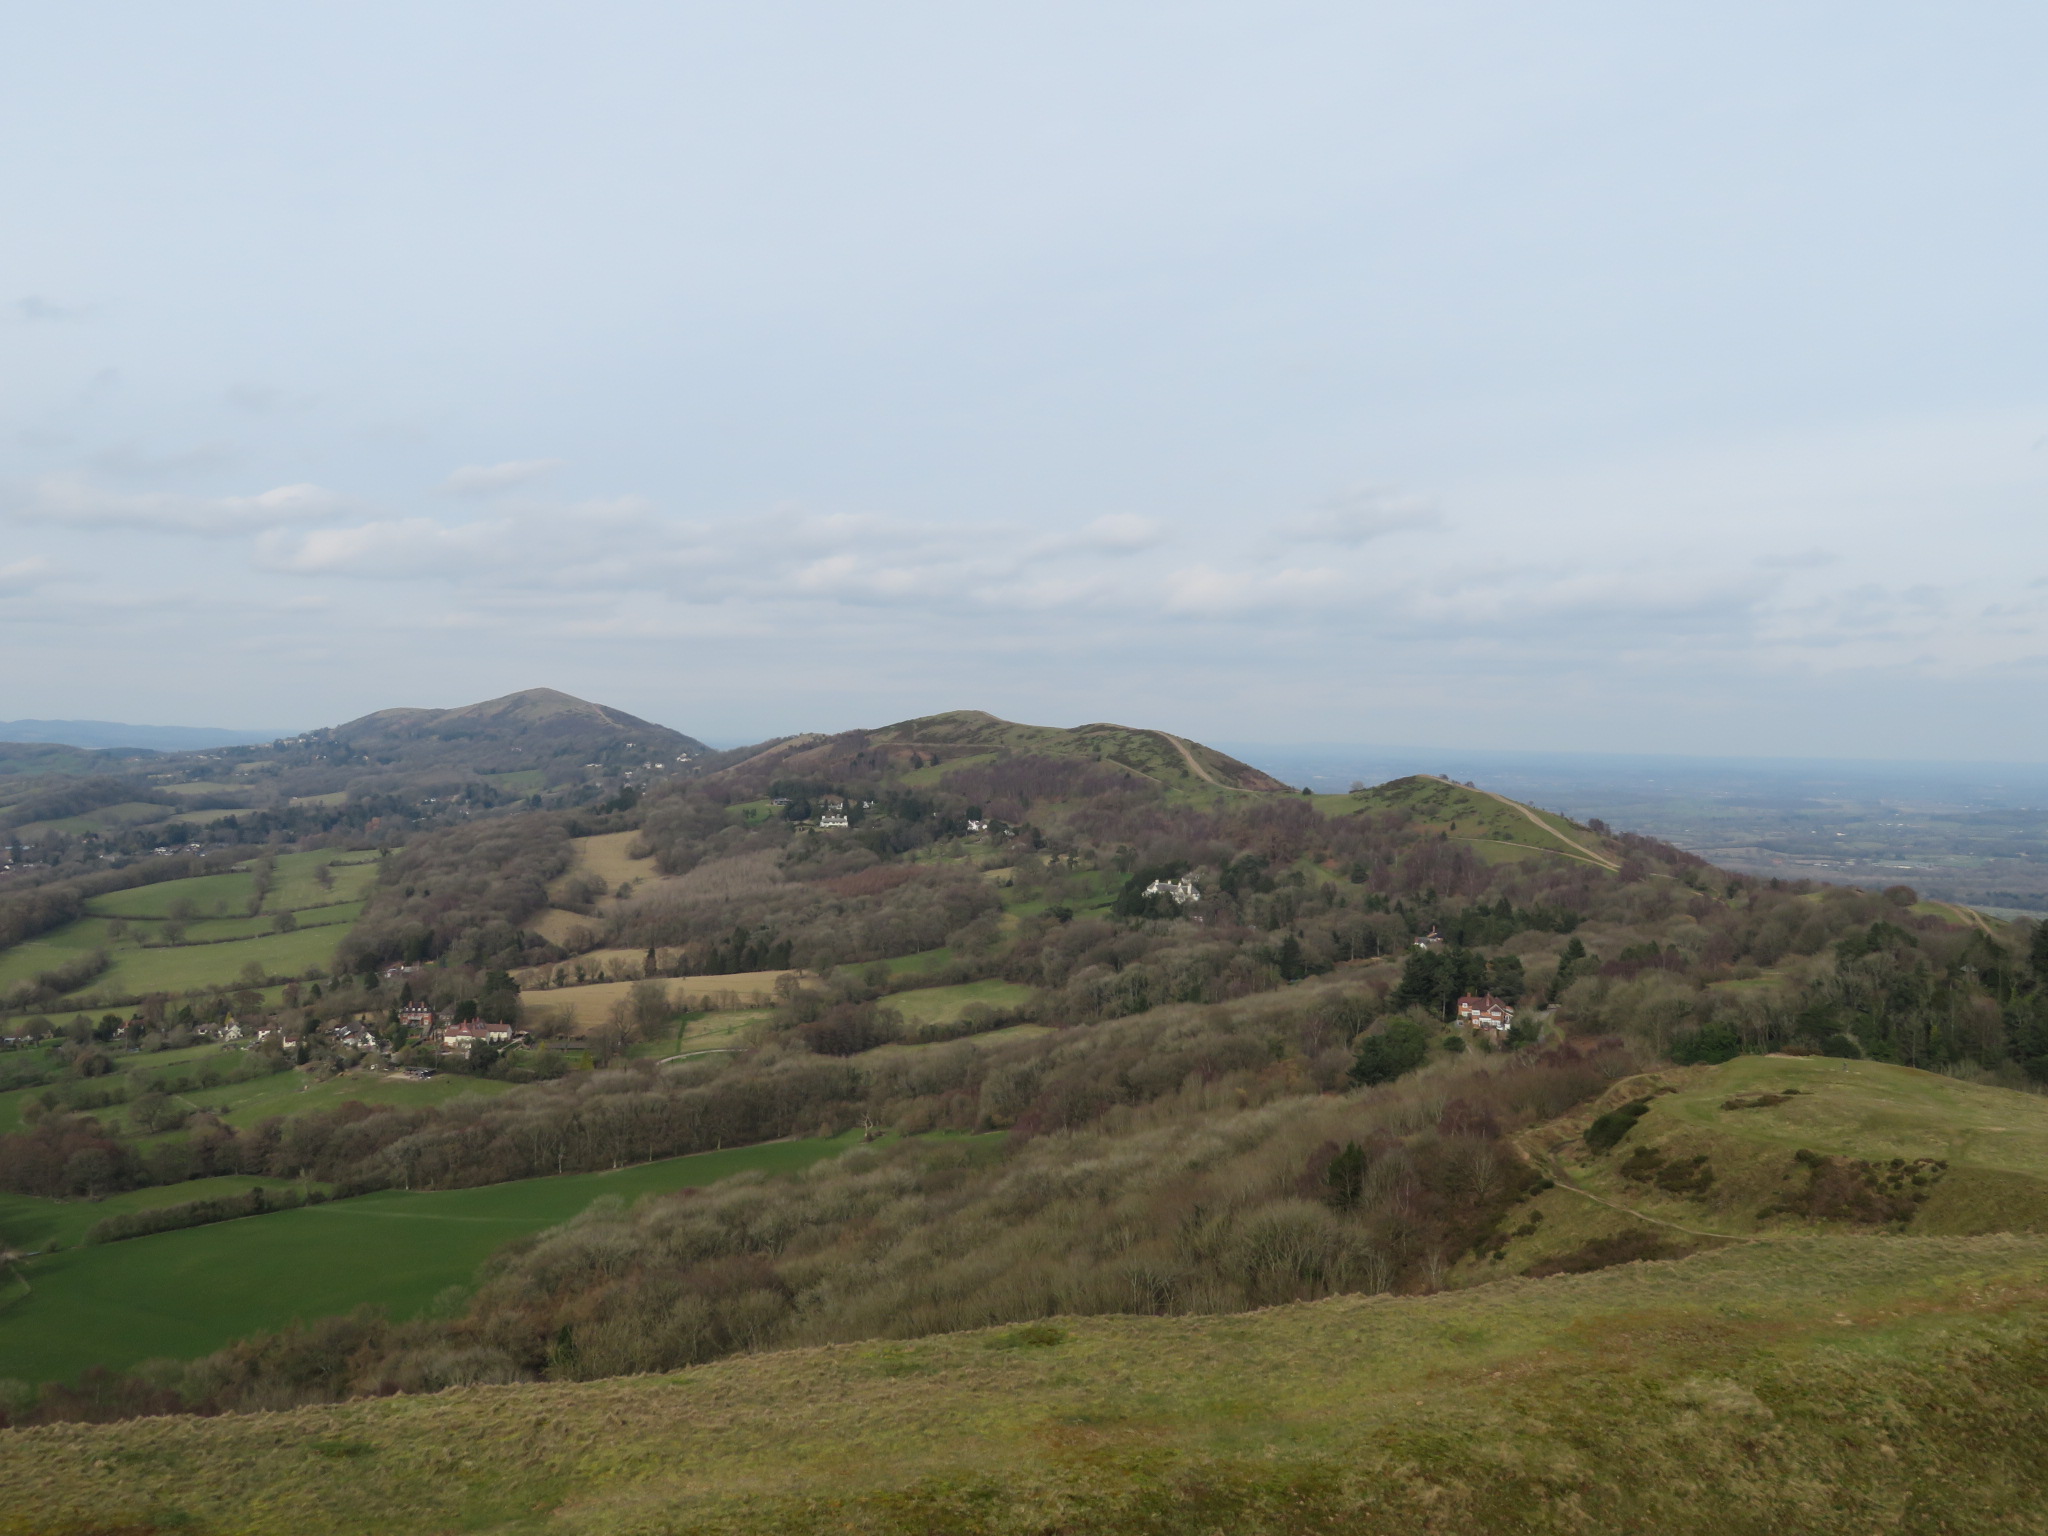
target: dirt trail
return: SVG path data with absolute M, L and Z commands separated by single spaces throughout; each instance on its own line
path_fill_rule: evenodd
M 1578 855 L 1612 872 L 1619 871 L 1619 864 L 1588 848 L 1546 822 L 1528 807 L 1503 795 L 1482 789 L 1475 789 L 1471 792 L 1486 796 L 1518 812 L 1538 828 L 1576 851 Z M 1440 782 L 1463 788 L 1468 787 L 1438 775 L 1424 775 Z
M 1944 908 L 1953 912 L 1967 924 L 1973 925 L 1988 937 L 1997 938 L 1996 933 L 1981 914 L 1972 909 L 1948 901 L 1933 900 L 1933 904 Z
M 1558 1186 L 1600 1205 L 1640 1221 L 1669 1228 L 1689 1235 L 1734 1242 L 1758 1241 L 1758 1234 L 1732 1234 L 1695 1229 L 1661 1218 L 1655 1217 L 1597 1195 L 1581 1186 L 1564 1167 L 1554 1146 L 1543 1150 L 1540 1156 L 1548 1174 Z
M 1239 786 L 1226 784 L 1214 777 L 1195 757 L 1186 741 L 1170 733 L 1160 731 L 1159 734 L 1176 747 L 1190 771 L 1202 780 L 1216 787 L 1227 789 L 1238 789 Z

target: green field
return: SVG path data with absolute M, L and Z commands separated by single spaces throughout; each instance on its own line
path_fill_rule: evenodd
M 373 1303 L 400 1317 L 418 1315 L 448 1288 L 468 1285 L 482 1261 L 504 1243 L 560 1223 L 606 1195 L 625 1199 L 703 1184 L 744 1171 L 780 1172 L 799 1169 L 858 1142 L 857 1131 L 836 1138 L 781 1142 L 708 1153 L 608 1172 L 529 1180 L 447 1192 L 386 1192 L 310 1207 L 49 1255 L 21 1266 L 30 1288 L 10 1287 L 0 1307 L 0 1376 L 33 1381 L 68 1379 L 94 1363 L 121 1367 L 152 1356 L 197 1356 L 244 1335 Z
M 277 1190 L 302 1188 L 296 1181 L 250 1176 L 226 1176 L 124 1192 L 96 1201 L 62 1201 L 0 1193 L 0 1239 L 8 1247 L 31 1251 L 53 1246 L 72 1247 L 79 1243 L 88 1229 L 101 1219 L 119 1214 L 242 1193 L 253 1187 Z M 5 1289 L 10 1294 L 18 1288 L 8 1284 Z
M 340 940 L 361 913 L 363 895 L 376 879 L 378 864 L 361 856 L 319 851 L 277 856 L 272 885 L 256 915 L 248 911 L 255 892 L 253 872 L 247 869 L 160 883 L 91 898 L 84 918 L 0 953 L 0 989 L 25 981 L 94 949 L 106 949 L 114 961 L 109 970 L 79 989 L 76 995 L 133 996 L 158 991 L 175 993 L 235 983 L 252 962 L 267 975 L 298 976 L 328 965 Z M 183 944 L 162 944 L 162 926 L 176 910 L 187 913 Z M 270 932 L 275 915 L 290 910 L 299 928 L 283 935 Z M 321 886 L 315 871 L 329 865 L 330 885 Z M 116 921 L 129 926 L 119 937 L 109 930 Z M 53 1015 L 68 1009 L 66 1002 L 42 1010 Z
M 1230 1316 L 1073 1318 L 1027 1327 L 741 1356 L 674 1375 L 446 1391 L 260 1414 L 54 1426 L 0 1435 L 0 1479 L 12 1492 L 0 1529 L 369 1533 L 428 1531 L 618 1536 L 673 1532 L 1170 1536 L 1174 1533 L 1601 1536 L 1616 1532 L 1826 1536 L 2042 1531 L 2048 1499 L 2047 1238 L 1878 1239 L 1826 1235 L 1578 1276 L 1416 1297 L 1345 1297 Z
M 468 1094 L 494 1096 L 510 1089 L 511 1083 L 444 1072 L 424 1081 L 389 1073 L 350 1072 L 319 1083 L 294 1070 L 244 1082 L 203 1089 L 190 1097 L 192 1102 L 219 1112 L 223 1122 L 243 1129 L 275 1116 L 289 1117 L 333 1108 L 344 1102 L 411 1107 L 434 1105 Z
M 958 985 L 915 989 L 891 994 L 883 1000 L 884 1005 L 899 1012 L 907 1023 L 912 1026 L 955 1022 L 970 1005 L 979 1004 L 1002 1010 L 1018 1008 L 1033 999 L 1034 991 L 1028 986 L 989 979 Z

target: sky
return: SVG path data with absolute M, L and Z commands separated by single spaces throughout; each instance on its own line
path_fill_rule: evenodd
M 1234 742 L 1425 743 L 1468 749 L 2048 761 L 2048 169 L 2047 14 L 2038 4 L 1205 3 L 481 3 L 86 4 L 11 8 L 0 89 L 0 715 L 288 730 L 550 685 L 721 742 L 974 707 L 1041 724 L 1112 720 Z

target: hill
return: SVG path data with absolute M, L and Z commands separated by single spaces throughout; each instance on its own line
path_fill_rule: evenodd
M 1954 1231 L 1938 1190 L 1901 1224 L 1814 1211 L 1689 1257 L 1474 1285 L 1427 1295 L 1344 1296 L 1225 1315 L 1059 1317 L 1022 1325 L 756 1354 L 673 1373 L 601 1381 L 482 1387 L 260 1414 L 37 1428 L 0 1437 L 0 1475 L 16 1493 L 0 1531 L 94 1528 L 362 1532 L 427 1526 L 510 1532 L 1139 1532 L 1787 1530 L 1806 1532 L 2040 1530 L 2048 1469 L 2036 1453 L 2048 1408 L 2048 1235 Z M 1704 1125 L 1716 1156 L 1770 1155 L 1801 1142 L 1873 1164 L 1947 1149 L 1952 1180 L 1977 1167 L 2038 1179 L 2048 1128 L 2037 1099 L 1877 1064 L 1752 1058 L 1620 1084 L 1602 1101 L 1529 1133 L 1534 1152 L 1576 1141 L 1607 1104 L 1655 1094 L 1635 1134 L 1659 1144 Z M 1801 1089 L 1772 1107 L 1726 1107 L 1766 1086 Z M 1526 1212 L 1586 1196 L 1558 1187 L 1522 1207 Z
M 176 752 L 124 747 L 96 750 L 53 744 L 0 744 L 0 827 L 29 850 L 34 883 L 86 873 L 163 848 L 228 849 L 315 837 L 337 837 L 354 846 L 389 846 L 411 832 L 517 808 L 585 805 L 723 760 L 695 739 L 612 708 L 546 688 L 450 709 L 390 709 L 294 737 Z M 0 899 L 24 875 L 0 870 Z
M 962 710 L 921 717 L 874 729 L 819 736 L 794 737 L 747 756 L 736 767 L 758 772 L 771 767 L 787 775 L 843 773 L 851 769 L 911 775 L 910 782 L 939 783 L 959 769 L 1028 758 L 1099 767 L 1108 774 L 1183 791 L 1287 792 L 1289 787 L 1268 775 L 1217 750 L 1161 730 L 1098 723 L 1068 728 L 1032 726 L 1006 721 L 982 711 Z
M 621 711 L 546 688 L 535 688 L 475 704 L 449 709 L 398 708 L 382 710 L 335 727 L 307 733 L 306 742 L 316 745 L 333 741 L 385 766 L 437 766 L 454 762 L 480 773 L 549 767 L 559 760 L 587 757 L 664 761 L 693 758 L 710 750 L 692 738 Z

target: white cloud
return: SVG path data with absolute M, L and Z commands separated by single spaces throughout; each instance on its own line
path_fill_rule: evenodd
M 16 520 L 82 528 L 126 528 L 217 537 L 309 523 L 345 515 L 353 505 L 344 497 L 310 484 L 285 485 L 252 495 L 215 497 L 153 493 L 129 494 L 112 492 L 77 479 L 46 476 L 12 500 L 6 511 Z
M 453 471 L 443 483 L 443 489 L 456 494 L 469 495 L 491 494 L 542 479 L 561 467 L 564 461 L 553 458 L 502 462 L 494 465 L 464 466 Z

